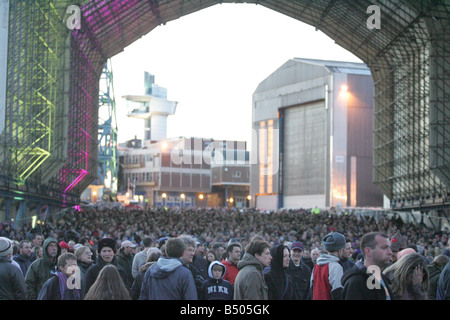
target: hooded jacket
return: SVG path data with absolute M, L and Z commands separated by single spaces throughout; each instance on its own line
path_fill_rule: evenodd
M 386 292 L 387 290 L 392 300 L 392 293 L 389 287 L 390 282 L 388 278 L 385 274 L 381 273 L 381 276 L 386 286 L 386 291 L 378 281 L 374 279 L 372 280 L 368 277 L 372 277 L 372 273 L 368 273 L 367 267 L 359 260 L 352 268 L 346 271 L 342 279 L 342 283 L 344 287 L 343 292 L 343 300 L 387 300 Z
M 27 286 L 27 294 L 29 300 L 36 300 L 41 289 L 43 285 L 52 275 L 56 273 L 57 269 L 57 259 L 61 253 L 61 249 L 56 239 L 49 237 L 44 241 L 43 248 L 43 257 L 36 260 L 30 265 L 25 278 L 25 282 Z M 58 248 L 57 252 L 57 256 L 52 261 L 48 255 L 47 250 L 48 246 L 52 243 L 56 243 Z
M 245 253 L 242 260 L 239 261 L 238 266 L 239 272 L 235 280 L 234 289 L 234 300 L 268 300 L 268 288 L 263 276 L 264 267 L 259 260 L 249 253 Z
M 294 297 L 293 284 L 291 276 L 287 272 L 287 270 L 283 266 L 283 259 L 284 249 L 287 247 L 283 245 L 279 245 L 271 248 L 270 252 L 272 257 L 270 269 L 264 276 L 265 281 L 268 287 L 268 296 L 269 300 L 292 300 Z
M 343 287 L 341 281 L 343 274 L 343 269 L 339 262 L 340 260 L 338 257 L 330 254 L 321 254 L 317 260 L 317 263 L 313 270 L 311 278 L 311 284 L 313 300 L 338 300 L 342 299 L 342 291 Z
M 149 267 L 144 276 L 140 293 L 139 300 L 197 300 L 197 293 L 194 279 L 190 270 L 184 267 L 180 259 L 176 258 L 172 258 L 160 257 L 157 262 Z
M 223 279 L 224 276 L 227 270 L 224 264 L 223 264 L 218 261 L 213 261 L 209 266 L 208 271 L 209 279 L 205 280 L 203 284 L 202 294 L 200 298 L 206 300 L 232 300 L 234 295 L 234 289 L 232 284 L 228 281 Z M 222 275 L 220 279 L 215 279 L 213 275 L 212 269 L 214 265 L 218 265 L 223 268 Z

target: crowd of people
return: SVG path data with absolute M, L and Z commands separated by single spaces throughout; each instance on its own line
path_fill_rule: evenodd
M 64 215 L 55 215 L 33 227 L 28 223 L 17 229 L 9 223 L 0 224 L 0 299 L 61 300 L 170 300 L 174 299 L 201 300 L 358 300 L 362 299 L 377 300 L 439 300 L 450 299 L 450 269 L 449 230 L 432 230 L 421 224 L 405 223 L 399 218 L 367 217 L 323 211 L 297 210 L 281 210 L 277 212 L 262 212 L 255 210 L 215 209 L 209 208 L 187 209 L 154 208 L 142 210 L 131 210 L 122 208 L 98 209 L 87 207 L 80 210 L 67 210 Z

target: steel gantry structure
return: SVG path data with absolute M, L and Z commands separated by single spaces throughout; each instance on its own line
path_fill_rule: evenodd
M 112 197 L 117 193 L 118 173 L 118 163 L 117 140 L 118 129 L 117 125 L 116 108 L 113 81 L 113 75 L 111 61 L 109 58 L 109 62 L 105 64 L 100 81 L 99 112 L 99 116 L 100 122 L 98 132 L 98 172 L 97 176 L 98 180 L 96 184 L 103 186 L 103 193 L 109 193 Z
M 449 117 L 450 67 L 448 46 L 450 42 L 450 3 L 445 0 L 260 0 L 242 1 L 181 0 L 4 0 L 1 4 L 2 15 L 0 41 L 8 47 L 0 59 L 0 136 L 0 190 L 4 198 L 27 197 L 36 201 L 43 199 L 64 205 L 77 203 L 80 193 L 96 178 L 98 155 L 98 116 L 99 82 L 106 60 L 158 26 L 186 15 L 220 3 L 244 3 L 261 5 L 313 26 L 333 39 L 336 43 L 354 54 L 369 66 L 375 83 L 374 150 L 373 180 L 396 208 L 404 207 L 443 206 L 449 204 L 450 166 L 450 122 Z M 379 10 L 380 27 L 369 27 L 368 20 Z M 80 25 L 69 23 L 79 17 Z

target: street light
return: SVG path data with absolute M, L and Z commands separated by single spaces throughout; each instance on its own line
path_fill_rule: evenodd
M 181 200 L 181 208 L 183 208 L 184 207 L 184 203 L 185 195 L 183 192 L 180 196 Z
M 165 200 L 167 196 L 167 194 L 166 193 L 162 193 L 162 195 L 161 195 L 163 199 L 163 206 L 165 206 Z

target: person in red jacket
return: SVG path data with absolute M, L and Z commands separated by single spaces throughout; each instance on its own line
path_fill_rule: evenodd
M 346 244 L 345 236 L 337 232 L 332 232 L 324 237 L 322 240 L 323 247 L 327 252 L 320 255 L 313 270 L 311 280 L 312 296 L 313 300 L 342 300 L 342 295 L 343 287 L 341 281 L 343 274 L 343 268 L 339 262 L 340 261 L 339 257 Z
M 234 285 L 235 279 L 239 271 L 237 267 L 238 262 L 241 260 L 241 256 L 242 246 L 239 242 L 233 242 L 228 245 L 228 246 L 226 250 L 227 258 L 222 260 L 221 262 L 226 268 L 226 272 L 224 276 L 223 275 L 223 279 L 228 281 L 233 285 Z

